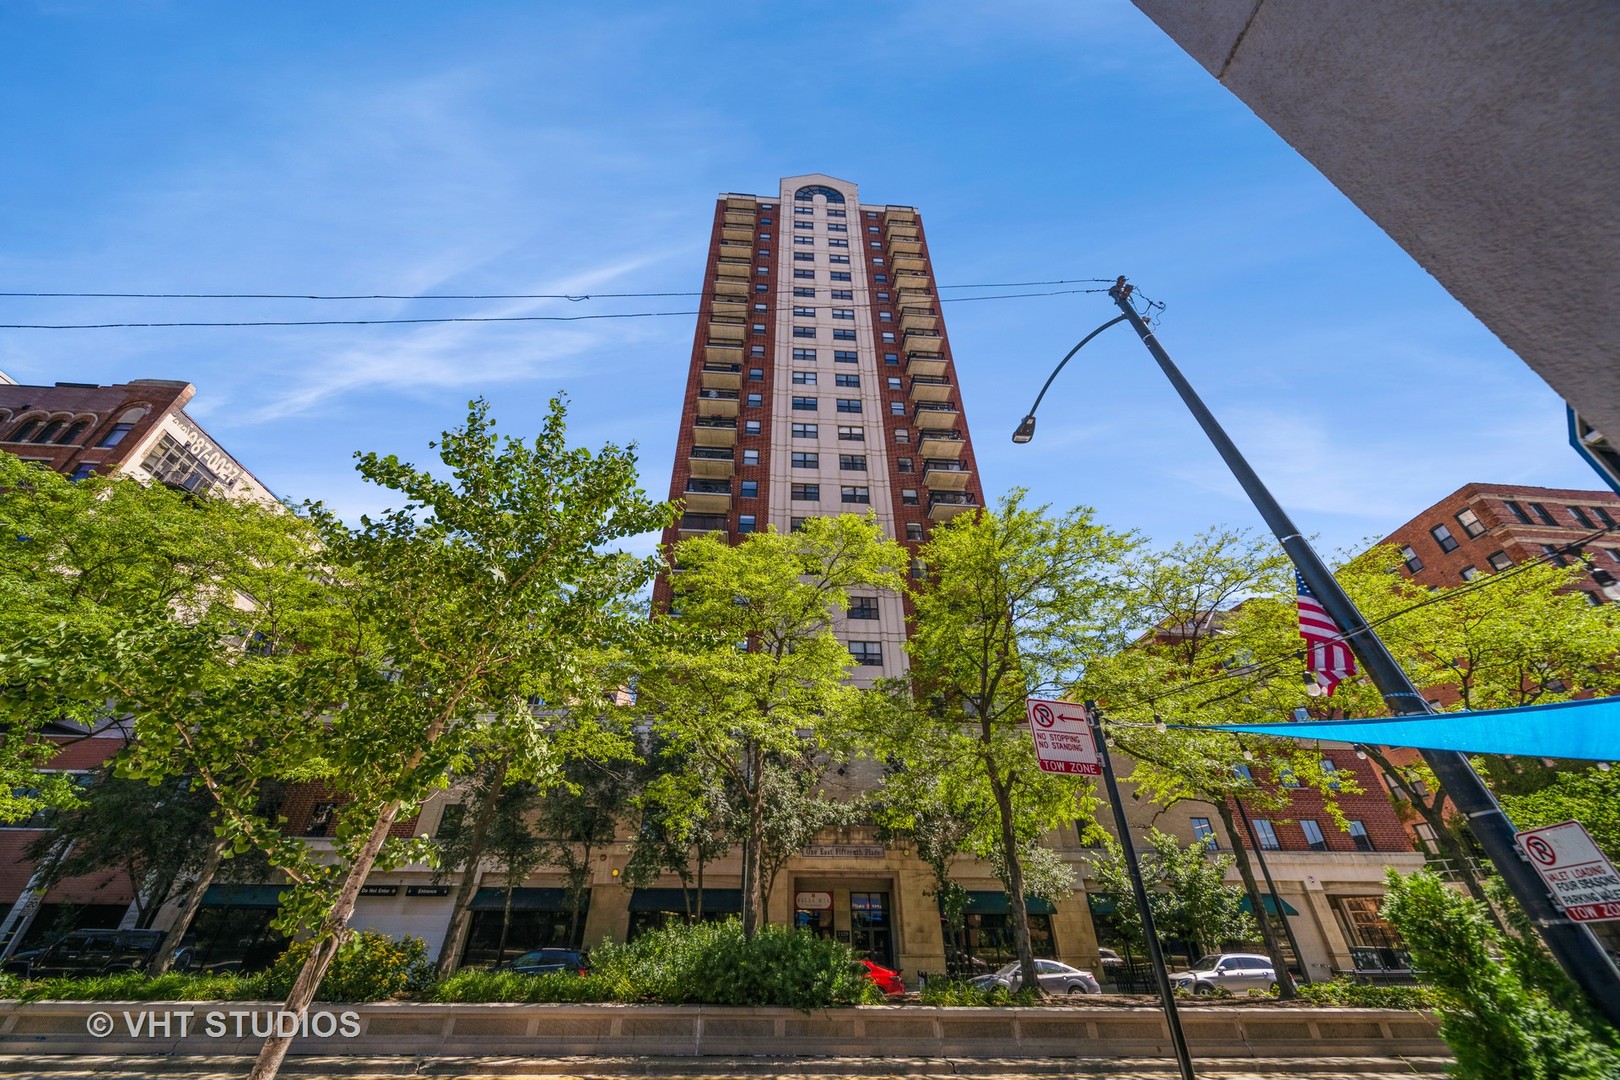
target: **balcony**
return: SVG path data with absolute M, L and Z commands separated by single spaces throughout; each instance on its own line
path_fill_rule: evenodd
M 720 277 L 735 280 L 746 280 L 752 276 L 752 260 L 747 258 L 727 257 L 722 257 L 718 259 L 717 272 Z
M 890 267 L 897 272 L 920 272 L 926 268 L 926 262 L 920 251 L 916 252 L 890 251 Z
M 740 364 L 743 356 L 743 345 L 740 341 L 736 342 L 727 342 L 710 340 L 705 347 L 704 359 L 706 363 L 719 364 Z
M 947 359 L 943 353 L 928 351 L 908 351 L 905 355 L 905 369 L 907 374 L 915 376 L 939 377 L 945 375 Z
M 740 395 L 737 390 L 701 389 L 697 396 L 698 413 L 702 417 L 720 417 L 733 418 L 737 416 L 740 408 Z
M 689 457 L 690 475 L 706 479 L 729 480 L 735 473 L 735 450 L 705 447 L 693 447 Z
M 925 403 L 916 405 L 913 411 L 913 421 L 920 431 L 941 430 L 954 430 L 961 419 L 961 415 L 955 404 L 945 403 Z
M 960 459 L 965 447 L 965 440 L 959 431 L 924 430 L 919 433 L 918 451 L 923 458 L 937 460 Z
M 728 534 L 728 520 L 725 515 L 690 513 L 684 513 L 678 523 L 677 528 L 679 533 L 686 536 L 715 532 Z
M 737 439 L 737 419 L 714 416 L 699 416 L 694 423 L 694 446 L 706 448 L 730 448 L 735 446 Z
M 742 220 L 734 222 L 732 214 L 727 214 L 726 219 L 722 226 L 722 237 L 723 241 L 739 242 L 751 245 L 754 239 L 755 227 L 753 215 L 741 216 Z
M 915 403 L 925 402 L 936 403 L 948 402 L 955 386 L 944 377 L 913 375 L 910 380 L 910 398 Z
M 908 333 L 916 331 L 938 331 L 939 316 L 931 305 L 921 306 L 902 306 L 900 313 L 899 326 L 902 332 Z
M 709 320 L 709 337 L 711 342 L 740 343 L 744 340 L 747 324 L 745 318 L 716 315 Z
M 721 276 L 714 281 L 714 290 L 717 304 L 723 302 L 746 303 L 750 290 L 750 283 L 744 278 L 731 279 Z
M 924 486 L 933 491 L 959 491 L 964 490 L 971 475 L 971 470 L 957 459 L 930 459 L 924 458 L 922 476 Z
M 890 238 L 916 238 L 919 233 L 917 221 L 914 216 L 907 219 L 902 219 L 891 215 L 885 219 L 885 235 Z
M 711 311 L 713 316 L 719 318 L 743 320 L 747 318 L 749 307 L 746 292 L 736 295 L 716 295 L 712 302 Z
M 904 225 L 916 226 L 917 222 L 915 209 L 907 207 L 892 207 L 885 210 L 885 223 L 893 226 Z
M 903 309 L 909 307 L 932 308 L 935 302 L 933 294 L 925 283 L 921 285 L 913 283 L 899 289 L 896 294 L 897 305 Z
M 886 246 L 890 257 L 904 255 L 920 255 L 922 248 L 922 243 L 915 229 L 909 229 L 910 235 L 901 235 L 892 230 L 888 233 Z
M 974 495 L 964 492 L 935 492 L 930 494 L 928 512 L 929 519 L 936 522 L 950 519 L 961 513 L 979 508 L 979 503 Z
M 897 290 L 915 289 L 926 291 L 931 290 L 931 279 L 929 274 L 913 270 L 897 270 L 892 276 L 892 283 Z
M 741 380 L 741 365 L 737 363 L 706 363 L 701 366 L 701 386 L 705 389 L 725 389 L 736 390 L 740 388 Z
M 746 262 L 753 260 L 754 248 L 752 242 L 744 242 L 740 243 L 723 240 L 719 247 L 718 254 L 721 259 L 740 259 Z
M 902 332 L 901 337 L 903 343 L 908 351 L 940 352 L 942 344 L 942 335 L 936 330 L 911 330 Z
M 745 211 L 751 215 L 755 212 L 758 205 L 754 198 L 747 196 L 728 196 L 726 200 L 726 212 Z
M 731 483 L 726 480 L 691 478 L 688 482 L 687 487 L 682 496 L 686 511 L 695 514 L 723 514 L 729 511 L 731 506 Z

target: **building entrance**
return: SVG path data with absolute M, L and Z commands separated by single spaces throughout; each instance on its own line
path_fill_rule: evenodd
M 892 900 L 891 881 L 879 878 L 855 880 L 818 879 L 799 879 L 796 883 L 794 924 L 797 928 L 849 944 L 856 955 L 887 967 L 893 968 L 897 954 L 895 935 L 897 922 Z
M 850 892 L 851 929 L 851 945 L 857 955 L 886 967 L 894 967 L 893 923 L 889 892 Z

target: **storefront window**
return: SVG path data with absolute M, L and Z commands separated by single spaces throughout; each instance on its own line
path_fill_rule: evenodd
M 1382 897 L 1334 897 L 1333 903 L 1348 941 L 1355 968 L 1360 971 L 1393 970 L 1411 970 L 1411 959 L 1397 930 L 1380 913 Z

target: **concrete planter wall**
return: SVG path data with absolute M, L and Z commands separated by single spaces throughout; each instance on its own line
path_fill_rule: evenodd
M 294 1042 L 293 1054 L 388 1056 L 571 1056 L 770 1056 L 1077 1057 L 1090 1058 L 1171 1056 L 1163 1014 L 1143 1007 L 954 1008 L 870 1006 L 801 1013 L 792 1010 L 685 1006 L 587 1005 L 437 1005 L 389 1004 L 315 1006 L 306 1020 L 315 1030 Z M 0 1006 L 0 1054 L 122 1054 L 227 1055 L 255 1053 L 279 1006 L 275 1003 L 2 1002 Z M 1433 1056 L 1447 1053 L 1432 1015 L 1394 1009 L 1201 1007 L 1184 1010 L 1183 1023 L 1195 1057 Z

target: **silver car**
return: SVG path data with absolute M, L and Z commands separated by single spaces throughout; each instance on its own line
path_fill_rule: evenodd
M 1100 986 L 1091 972 L 1048 959 L 1036 959 L 1034 963 L 1041 988 L 1049 994 L 1101 994 Z M 1012 962 L 991 973 L 971 979 L 971 984 L 984 989 L 999 987 L 1014 991 L 1020 988 L 1023 980 L 1019 962 Z
M 1277 978 L 1272 962 L 1268 957 L 1256 954 L 1227 953 L 1207 955 L 1201 958 L 1190 969 L 1171 973 L 1169 977 L 1174 988 L 1198 994 L 1208 994 L 1218 987 L 1233 991 L 1254 989 L 1267 990 L 1277 985 Z

